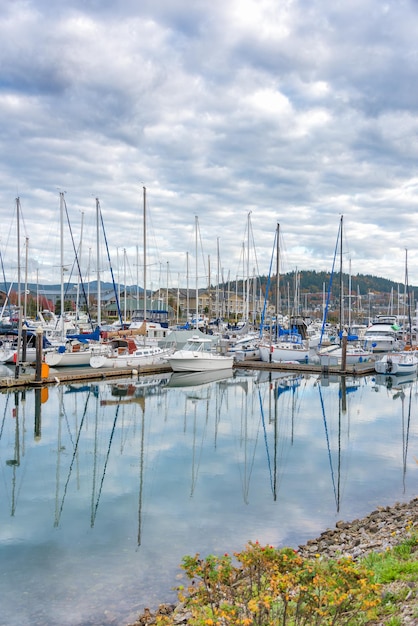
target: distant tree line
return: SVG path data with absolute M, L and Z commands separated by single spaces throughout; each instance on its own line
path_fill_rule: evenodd
M 393 290 L 395 293 L 398 289 L 402 292 L 404 288 L 403 283 L 392 281 L 388 279 L 368 274 L 351 275 L 351 289 L 353 293 L 359 292 L 363 296 L 370 292 L 377 293 L 389 293 Z M 325 285 L 325 290 L 328 289 L 331 273 L 323 271 L 319 272 L 312 270 L 305 270 L 297 272 L 298 282 L 298 288 L 301 293 L 322 293 Z M 292 271 L 280 276 L 280 284 L 283 286 L 289 284 L 293 290 L 296 278 L 296 272 Z M 333 276 L 333 289 L 334 293 L 339 287 L 340 281 L 340 272 L 335 272 Z M 260 276 L 258 280 L 264 294 L 268 283 L 268 276 Z M 343 279 L 344 291 L 347 292 L 350 276 L 343 272 Z M 276 275 L 270 278 L 270 292 L 276 288 Z M 229 283 L 229 288 L 232 290 L 236 289 L 236 281 Z M 242 292 L 242 285 L 243 281 L 238 281 L 237 290 Z M 410 291 L 417 287 L 409 286 Z M 226 284 L 220 286 L 226 288 Z

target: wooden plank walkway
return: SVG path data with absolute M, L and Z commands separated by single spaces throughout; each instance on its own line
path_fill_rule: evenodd
M 35 370 L 34 366 L 20 367 L 19 377 L 15 378 L 13 371 L 10 376 L 0 377 L 0 391 L 6 391 L 13 388 L 36 387 L 65 383 L 103 380 L 160 373 L 171 372 L 171 368 L 167 363 L 147 366 L 119 368 L 104 368 L 96 369 L 89 367 L 66 368 L 58 369 L 50 368 L 48 376 L 39 380 L 35 380 Z M 234 362 L 234 369 L 249 369 L 271 371 L 281 371 L 320 374 L 362 376 L 374 373 L 374 364 L 369 362 L 346 366 L 345 372 L 337 366 L 322 366 L 318 364 L 274 363 L 266 363 L 259 360 L 247 360 Z

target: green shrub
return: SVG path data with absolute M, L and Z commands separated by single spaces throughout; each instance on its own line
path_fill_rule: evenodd
M 242 552 L 219 557 L 211 555 L 202 560 L 199 555 L 184 557 L 182 565 L 190 582 L 186 588 L 179 588 L 179 599 L 184 605 L 189 614 L 188 623 L 192 626 L 232 625 L 237 626 L 317 626 L 351 624 L 363 624 L 374 615 L 374 611 L 380 602 L 380 586 L 374 580 L 373 572 L 349 558 L 333 560 L 318 557 L 314 559 L 304 559 L 295 551 L 289 548 L 279 549 L 250 542 Z M 160 617 L 157 624 L 171 624 L 171 617 Z

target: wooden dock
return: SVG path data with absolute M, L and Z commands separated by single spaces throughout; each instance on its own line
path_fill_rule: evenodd
M 35 368 L 31 366 L 21 367 L 17 379 L 13 374 L 0 378 L 0 391 L 7 391 L 14 388 L 31 387 L 36 387 L 78 382 L 110 380 L 135 376 L 158 374 L 172 371 L 168 364 L 157 364 L 148 366 L 117 368 L 104 368 L 96 369 L 89 367 L 66 368 L 58 369 L 50 368 L 47 376 L 37 380 L 35 376 Z M 332 375 L 366 376 L 374 373 L 374 364 L 369 362 L 346 366 L 344 372 L 339 366 L 322 366 L 318 364 L 292 363 L 266 363 L 259 360 L 246 360 L 234 362 L 234 369 L 246 369 L 270 371 L 278 371 Z

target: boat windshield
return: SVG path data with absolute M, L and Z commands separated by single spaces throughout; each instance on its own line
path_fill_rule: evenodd
M 203 352 L 212 352 L 212 340 L 203 338 L 202 339 L 198 338 L 191 338 L 185 345 L 183 349 L 184 351 Z

